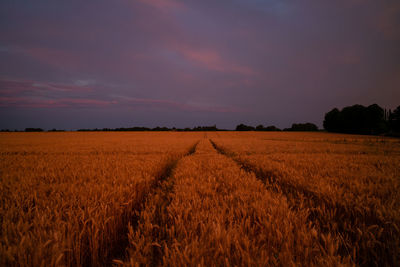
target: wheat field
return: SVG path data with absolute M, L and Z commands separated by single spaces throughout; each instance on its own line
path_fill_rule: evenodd
M 400 140 L 380 137 L 320 133 L 270 132 L 61 132 L 57 133 L 0 133 L 0 266 L 261 266 L 397 266 L 400 260 Z

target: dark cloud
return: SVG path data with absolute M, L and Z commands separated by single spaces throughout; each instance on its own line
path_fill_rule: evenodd
M 177 0 L 97 1 L 93 3 L 78 1 L 39 1 L 6 0 L 0 2 L 0 110 L 0 128 L 14 127 L 23 128 L 27 125 L 48 128 L 63 121 L 62 127 L 116 127 L 136 123 L 146 126 L 165 125 L 182 127 L 216 123 L 220 127 L 232 128 L 240 122 L 271 124 L 286 128 L 293 122 L 311 121 L 321 126 L 324 113 L 333 108 L 358 103 L 366 105 L 375 103 L 388 108 L 396 107 L 400 98 L 400 31 L 400 3 L 396 0 L 288 1 L 284 0 L 184 1 Z

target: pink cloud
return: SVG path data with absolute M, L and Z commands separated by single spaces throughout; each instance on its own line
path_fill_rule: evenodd
M 18 80 L 0 79 L 0 107 L 54 107 L 101 106 L 109 105 L 111 101 L 106 101 L 88 98 L 75 98 L 71 97 L 71 94 L 76 95 L 81 95 L 92 91 L 92 87 L 72 84 L 65 84 L 26 80 Z
M 102 99 L 85 96 L 83 94 L 92 91 L 90 87 L 75 85 L 54 83 L 23 80 L 0 80 L 0 107 L 35 108 L 66 108 L 89 107 L 93 108 L 100 107 L 110 107 L 115 106 L 128 108 L 153 109 L 190 111 L 211 112 L 239 112 L 240 110 L 230 107 L 205 105 L 203 104 L 190 104 L 174 101 L 162 99 L 140 98 L 125 96 L 104 95 Z
M 253 75 L 257 73 L 254 70 L 246 66 L 243 66 L 239 64 L 228 61 L 224 59 L 220 55 L 217 50 L 205 49 L 195 49 L 187 46 L 177 45 L 174 48 L 187 60 L 201 66 L 211 70 L 222 72 L 230 72 L 237 73 L 245 75 Z
M 26 97 L 0 97 L 0 107 L 8 107 L 31 108 L 54 108 L 77 107 L 106 107 L 112 105 L 117 103 L 113 101 L 109 101 L 85 98 L 81 99 L 68 98 L 52 99 L 46 99 Z
M 184 5 L 180 2 L 173 0 L 139 0 L 141 3 L 149 5 L 158 9 L 165 10 L 167 10 L 173 8 L 182 8 L 183 6 Z
M 167 100 L 158 99 L 138 98 L 126 97 L 120 96 L 116 98 L 118 99 L 118 103 L 122 105 L 126 105 L 133 108 L 140 107 L 151 108 L 172 109 L 186 111 L 214 112 L 222 113 L 235 112 L 239 112 L 242 110 L 235 108 L 230 107 L 214 106 L 204 105 L 198 104 L 200 105 L 189 104 L 178 102 Z
M 93 108 L 104 108 L 118 105 L 118 106 L 134 108 L 146 108 L 171 109 L 185 111 L 215 112 L 222 113 L 240 112 L 241 110 L 235 108 L 227 107 L 193 105 L 166 100 L 138 98 L 130 98 L 124 97 L 117 100 L 103 100 L 87 98 L 70 98 L 48 99 L 29 97 L 0 97 L 0 107 L 34 108 L 76 108 L 80 107 Z
M 38 61 L 51 66 L 62 69 L 76 69 L 82 67 L 80 63 L 83 59 L 73 53 L 62 50 L 54 49 L 39 47 L 30 47 L 21 50 L 24 54 Z
M 380 32 L 382 32 L 386 39 L 391 40 L 398 40 L 399 38 L 400 19 L 400 3 L 396 3 L 386 6 L 384 9 L 378 17 L 376 24 L 376 26 Z
M 361 50 L 362 48 L 351 47 L 347 49 L 345 49 L 334 58 L 331 59 L 335 61 L 336 61 L 340 63 L 352 65 L 361 63 Z
M 87 92 L 92 91 L 92 88 L 85 86 L 66 84 L 55 83 L 26 80 L 16 80 L 0 79 L 0 95 L 14 96 L 19 95 L 26 93 L 42 95 L 49 92 Z

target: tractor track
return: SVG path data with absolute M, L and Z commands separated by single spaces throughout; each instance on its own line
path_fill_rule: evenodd
M 239 158 L 232 152 L 220 146 L 210 139 L 210 142 L 217 152 L 231 159 L 239 165 L 244 171 L 254 173 L 257 178 L 265 184 L 268 189 L 286 196 L 289 204 L 293 210 L 304 208 L 298 205 L 298 199 L 306 199 L 307 208 L 311 209 L 308 219 L 324 233 L 332 233 L 327 223 L 334 222 L 337 224 L 337 231 L 340 235 L 340 239 L 344 238 L 351 241 L 354 244 L 360 240 L 360 236 L 357 230 L 359 225 L 353 222 L 363 222 L 367 228 L 379 225 L 384 225 L 383 233 L 374 246 L 369 248 L 360 248 L 359 253 L 363 258 L 357 257 L 352 259 L 358 266 L 382 266 L 381 261 L 387 261 L 387 259 L 393 259 L 393 264 L 396 264 L 396 259 L 399 259 L 399 255 L 391 255 L 389 249 L 380 247 L 379 243 L 387 244 L 393 247 L 398 246 L 398 240 L 395 239 L 400 235 L 397 228 L 394 224 L 397 222 L 386 222 L 379 218 L 375 211 L 372 209 L 368 212 L 356 208 L 350 205 L 346 206 L 340 203 L 334 202 L 302 186 L 289 183 L 283 180 L 279 173 L 269 171 L 267 172 L 252 164 Z M 351 255 L 352 247 L 340 242 L 339 245 L 339 253 L 344 256 Z M 327 222 L 326 215 L 321 212 L 325 210 L 331 214 L 330 222 Z M 350 230 L 345 224 L 350 224 L 354 230 Z
M 113 244 L 109 244 L 111 253 L 104 258 L 102 266 L 111 266 L 122 262 L 126 257 L 126 250 L 129 245 L 128 234 L 129 229 L 128 224 L 133 230 L 137 230 L 141 218 L 140 215 L 146 207 L 146 203 L 156 194 L 161 192 L 163 202 L 167 199 L 168 192 L 164 190 L 170 190 L 170 187 L 166 188 L 165 183 L 171 176 L 179 161 L 186 157 L 195 153 L 199 140 L 190 147 L 186 153 L 178 157 L 172 158 L 167 161 L 164 166 L 160 169 L 150 185 L 149 191 L 144 194 L 143 197 L 131 204 L 124 212 L 123 218 L 125 222 L 122 229 L 119 229 L 121 234 L 119 240 Z M 89 261 L 85 266 L 95 266 Z M 160 210 L 166 207 L 159 206 Z

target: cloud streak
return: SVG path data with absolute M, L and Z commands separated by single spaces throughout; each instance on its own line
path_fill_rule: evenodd
M 210 112 L 225 113 L 240 112 L 240 109 L 223 106 L 213 106 L 201 104 L 193 105 L 169 100 L 145 98 L 139 98 L 117 95 L 104 95 L 100 98 L 95 98 L 88 96 L 94 91 L 91 87 L 81 86 L 75 84 L 86 84 L 92 82 L 79 80 L 73 84 L 50 83 L 35 81 L 30 81 L 4 80 L 0 80 L 0 107 L 29 108 L 103 108 L 110 107 L 153 110 L 153 109 L 166 110 L 171 110 L 197 112 Z
M 94 120 L 105 127 L 113 123 L 130 123 L 134 120 L 141 123 L 175 124 L 183 127 L 189 124 L 217 124 L 224 128 L 233 128 L 240 123 L 274 125 L 287 128 L 291 123 L 309 121 L 322 126 L 323 115 L 330 109 L 358 103 L 365 105 L 376 103 L 390 109 L 397 107 L 400 96 L 398 75 L 400 68 L 400 5 L 398 0 L 344 0 L 330 1 L 308 0 L 301 1 L 279 0 L 264 1 L 256 0 L 211 0 L 193 1 L 171 0 L 126 0 L 118 1 L 98 0 L 95 5 L 89 1 L 66 1 L 60 2 L 45 0 L 28 4 L 23 1 L 0 0 L 0 99 L 2 118 L 0 128 L 23 127 L 36 116 L 38 121 L 48 123 L 71 120 L 80 121 L 83 127 L 92 127 L 85 124 Z M 62 120 L 56 117 L 65 115 Z
M 66 98 L 50 99 L 46 99 L 34 97 L 0 97 L 0 107 L 26 108 L 87 108 L 91 108 L 95 107 L 98 108 L 102 108 L 110 106 L 116 103 L 113 101 L 108 101 L 95 99 L 79 98 Z
M 6 95 L 17 96 L 23 94 L 30 93 L 35 94 L 39 94 L 41 95 L 46 92 L 88 92 L 93 91 L 91 87 L 81 85 L 65 84 L 47 82 L 24 80 L 18 80 L 0 79 L 0 95 Z
M 245 75 L 253 75 L 257 73 L 249 67 L 238 64 L 233 63 L 223 59 L 219 52 L 217 50 L 205 49 L 198 49 L 186 46 L 177 45 L 176 49 L 186 60 L 190 62 L 213 71 L 224 72 L 230 72 Z
M 169 100 L 155 99 L 137 98 L 121 96 L 114 97 L 117 99 L 119 104 L 128 106 L 134 108 L 138 108 L 143 107 L 153 109 L 151 108 L 166 109 L 170 109 L 182 111 L 201 112 L 208 112 L 227 113 L 232 113 L 239 112 L 243 111 L 237 108 L 220 106 L 213 106 L 201 104 L 190 104 L 173 101 Z
M 140 0 L 138 1 L 144 4 L 149 5 L 158 9 L 163 10 L 168 10 L 174 8 L 183 8 L 183 3 L 177 1 L 171 0 Z

